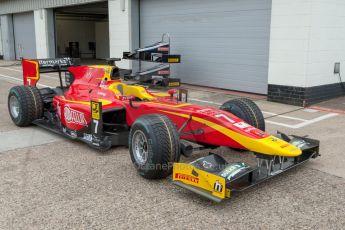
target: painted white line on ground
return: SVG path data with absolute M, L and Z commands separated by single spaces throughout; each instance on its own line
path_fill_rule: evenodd
M 293 120 L 304 121 L 308 121 L 305 119 L 299 118 L 288 116 L 283 115 L 279 115 L 275 113 L 270 112 L 262 111 L 263 113 L 268 114 L 270 115 L 279 117 Z
M 23 82 L 23 80 L 22 79 L 18 79 L 18 78 L 5 75 L 1 74 L 0 73 L 0 77 L 7 79 L 15 80 L 16 81 Z M 37 83 L 38 86 L 47 87 L 51 87 L 52 89 L 52 86 L 45 85 L 40 83 Z
M 303 111 L 311 113 L 315 113 L 319 111 L 318 110 L 312 109 L 304 109 Z
M 335 113 L 331 113 L 329 114 L 328 114 L 315 118 L 311 120 L 307 120 L 301 123 L 294 125 L 290 125 L 278 122 L 270 121 L 271 120 L 266 120 L 266 123 L 268 123 L 281 126 L 286 127 L 293 129 L 298 129 L 309 125 L 314 123 L 319 122 L 326 119 L 337 116 L 339 114 Z
M 266 114 L 279 117 L 293 120 L 304 121 L 302 122 L 307 121 L 307 120 L 300 118 L 293 117 L 289 116 L 281 115 L 274 113 L 265 111 L 261 111 L 265 114 Z M 205 103 L 218 105 L 222 105 L 223 104 L 215 102 L 204 100 L 202 100 L 194 98 L 189 98 L 189 100 L 194 101 L 201 102 Z
M 261 112 L 272 115 L 278 117 L 294 120 L 302 121 L 301 123 L 293 125 L 286 124 L 284 123 L 267 120 L 265 118 L 266 123 L 272 124 L 280 126 L 287 127 L 293 129 L 298 129 L 314 123 L 319 122 L 326 119 L 339 115 L 336 113 L 332 113 L 328 114 L 315 118 L 311 120 L 308 120 L 294 117 L 282 115 L 279 115 L 275 113 L 263 111 Z M 212 102 L 213 101 L 202 100 L 194 98 L 189 98 L 189 100 L 212 104 L 221 105 L 220 103 Z
M 331 113 L 329 114 L 328 114 L 315 118 L 311 120 L 306 121 L 299 124 L 294 125 L 294 128 L 297 129 L 314 123 L 319 122 L 326 119 L 337 116 L 339 115 L 336 113 Z
M 188 100 L 200 102 L 211 104 L 220 105 L 221 105 L 223 104 L 215 102 L 204 100 L 202 100 L 194 98 L 188 98 Z
M 272 124 L 285 127 L 289 128 L 294 129 L 294 125 L 291 125 L 278 122 L 267 120 L 264 121 L 267 123 Z
M 22 70 L 15 69 L 6 67 L 0 67 L 0 68 L 8 70 L 22 73 Z M 49 75 L 45 74 L 40 74 L 40 76 L 45 77 L 51 79 L 58 80 L 58 78 L 57 77 L 53 77 Z

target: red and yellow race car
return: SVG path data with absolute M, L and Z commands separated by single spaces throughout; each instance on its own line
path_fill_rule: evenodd
M 115 65 L 80 66 L 75 64 L 73 59 L 64 58 L 60 59 L 22 60 L 24 85 L 11 87 L 8 98 L 8 106 L 11 118 L 17 126 L 28 126 L 32 123 L 72 139 L 80 140 L 97 149 L 106 150 L 114 146 L 128 146 L 131 158 L 140 175 L 148 179 L 165 178 L 173 173 L 173 183 L 217 202 L 230 197 L 232 192 L 240 191 L 268 179 L 319 155 L 319 141 L 304 137 L 290 136 L 280 133 L 275 136 L 266 133 L 263 115 L 258 107 L 253 101 L 243 98 L 231 100 L 223 104 L 219 109 L 188 103 L 188 91 L 181 89 L 177 90 L 173 89 L 163 93 L 150 90 L 142 86 L 127 84 L 119 78 L 119 69 Z M 200 158 L 188 164 L 179 162 L 181 154 L 188 157 L 195 151 L 206 148 L 214 148 L 221 146 L 250 151 L 256 155 L 257 167 L 243 162 L 227 162 L 219 155 L 213 154 Z M 36 88 L 42 72 L 59 72 L 60 86 L 53 88 Z M 65 85 L 61 74 L 65 72 Z

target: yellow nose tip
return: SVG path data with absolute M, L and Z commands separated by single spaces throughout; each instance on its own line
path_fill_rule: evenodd
M 254 143 L 250 146 L 249 150 L 267 155 L 277 156 L 294 157 L 301 155 L 302 153 L 301 149 L 285 141 L 273 136 L 271 136 L 264 138 L 255 140 L 256 143 Z

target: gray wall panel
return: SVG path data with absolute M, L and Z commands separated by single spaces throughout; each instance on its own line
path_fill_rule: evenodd
M 3 48 L 3 53 L 5 61 L 6 60 L 13 60 L 15 57 L 14 43 L 13 32 L 13 26 L 12 15 L 2 15 L 1 17 L 0 15 L 1 27 L 1 36 Z
M 20 59 L 21 57 L 28 58 L 36 58 L 36 46 L 35 33 L 34 16 L 33 12 L 29 12 L 25 13 L 13 14 L 13 25 L 14 29 L 15 45 L 16 59 Z
M 141 16 L 140 20 L 141 38 L 141 46 L 148 45 L 160 38 L 162 33 L 169 32 L 172 39 L 172 53 L 182 54 L 182 63 L 173 66 L 173 75 L 182 78 L 183 82 L 187 83 L 266 94 L 267 88 L 271 9 L 271 0 L 220 0 L 216 1 L 202 0 L 178 0 L 170 1 L 148 0 L 141 0 Z
M 90 3 L 95 2 L 100 2 L 105 0 L 0 0 L 0 15 L 4 14 L 21 12 L 30 11 L 42 8 L 50 8 L 64 6 L 78 4 Z

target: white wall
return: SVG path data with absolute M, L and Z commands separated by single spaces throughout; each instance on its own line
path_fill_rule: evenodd
M 1 20 L 0 23 L 0 56 L 4 55 L 3 54 L 2 38 L 1 27 Z
M 296 86 L 306 87 L 306 67 L 308 52 L 310 21 L 310 16 L 311 0 L 272 0 L 272 7 L 270 41 L 269 70 L 268 84 Z
M 55 57 L 55 42 L 54 25 L 54 21 L 53 10 L 51 9 L 40 9 L 34 11 L 35 33 L 36 46 L 36 50 L 37 58 L 51 58 Z
M 14 60 L 15 58 L 14 43 L 13 30 L 13 26 L 12 15 L 1 15 L 0 18 L 1 22 L 1 26 L 2 42 L 4 59 L 7 60 Z
M 124 51 L 132 51 L 133 49 L 138 47 L 138 36 L 137 26 L 138 20 L 136 21 L 134 20 L 138 19 L 137 14 L 137 8 L 138 0 L 109 0 L 108 4 L 109 12 L 109 30 L 110 52 L 110 57 L 121 58 Z M 118 66 L 122 68 L 130 68 L 131 66 L 129 61 L 123 60 L 117 63 Z
M 339 81 L 337 76 L 333 75 L 334 63 L 340 61 L 342 65 L 345 74 L 345 0 L 273 0 L 272 5 L 271 34 L 269 68 L 269 76 L 268 80 L 269 84 L 308 87 L 335 83 Z
M 110 57 L 109 46 L 109 23 L 107 22 L 96 22 L 95 25 L 95 29 L 96 49 L 96 58 L 99 59 L 105 59 Z
M 66 20 L 57 20 L 56 23 L 57 43 L 60 53 L 65 53 L 65 47 L 69 47 L 69 42 L 79 42 L 79 50 L 81 53 L 91 53 L 88 46 L 88 42 L 96 42 L 95 31 L 95 21 Z M 92 55 L 90 54 L 88 55 L 84 55 L 81 57 L 92 57 Z
M 340 82 L 338 76 L 334 75 L 334 62 L 341 62 L 341 67 L 343 79 L 345 78 L 345 0 L 318 0 L 316 1 L 312 1 L 311 18 L 310 19 L 311 23 L 309 45 L 308 43 L 309 50 L 307 60 L 306 84 L 308 87 L 327 84 L 336 83 Z

